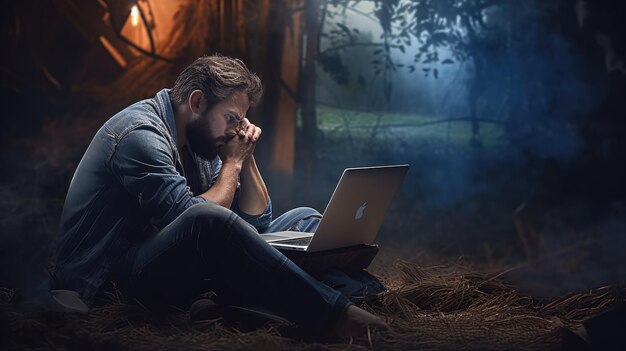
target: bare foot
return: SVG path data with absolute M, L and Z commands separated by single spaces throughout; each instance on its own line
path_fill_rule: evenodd
M 343 318 L 338 324 L 335 330 L 335 335 L 342 339 L 348 339 L 352 337 L 366 336 L 368 329 L 372 330 L 376 329 L 386 331 L 390 330 L 389 325 L 383 321 L 383 319 L 364 310 L 354 305 L 348 307 Z

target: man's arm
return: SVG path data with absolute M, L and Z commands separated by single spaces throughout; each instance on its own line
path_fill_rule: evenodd
M 161 130 L 151 125 L 141 125 L 126 134 L 118 143 L 112 156 L 108 161 L 108 166 L 114 176 L 118 178 L 121 184 L 128 192 L 131 198 L 137 199 L 139 205 L 155 226 L 162 228 L 169 224 L 191 205 L 205 201 L 204 199 L 194 196 L 189 190 L 185 178 L 178 173 L 175 166 L 174 155 L 170 152 L 171 148 L 167 138 L 162 134 Z
M 253 155 L 249 155 L 251 156 L 244 162 L 240 178 L 241 182 L 241 187 L 238 202 L 239 208 L 244 212 L 250 215 L 259 215 L 264 213 L 268 205 L 270 198 L 265 184 L 257 166 Z
M 250 166 L 244 166 L 251 157 L 255 147 L 255 143 L 258 138 L 258 135 L 250 135 L 243 133 L 235 135 L 219 150 L 219 155 L 222 160 L 222 166 L 217 181 L 204 193 L 199 196 L 205 199 L 214 202 L 226 208 L 230 208 L 240 179 L 240 174 L 249 172 L 245 170 Z M 260 136 L 260 128 L 258 133 Z
M 217 181 L 204 193 L 199 196 L 205 199 L 214 202 L 226 208 L 230 208 L 232 204 L 233 199 L 237 186 L 242 167 L 242 163 L 232 162 L 223 162 Z

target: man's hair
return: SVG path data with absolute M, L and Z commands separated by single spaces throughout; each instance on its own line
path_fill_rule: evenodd
M 198 90 L 202 91 L 208 104 L 208 109 L 217 103 L 226 99 L 233 93 L 237 91 L 245 92 L 248 96 L 251 107 L 260 100 L 263 90 L 259 77 L 255 74 L 251 72 L 241 60 L 218 55 L 205 56 L 199 58 L 181 72 L 177 78 L 171 91 L 171 98 L 175 105 L 180 105 L 186 102 L 193 91 Z

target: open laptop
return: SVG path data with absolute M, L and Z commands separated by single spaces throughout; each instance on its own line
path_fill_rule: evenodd
M 315 233 L 307 233 L 290 231 L 262 234 L 263 238 L 275 248 L 310 252 L 314 252 L 356 245 L 373 243 L 393 198 L 397 192 L 408 170 L 409 165 L 391 165 L 383 166 L 345 169 L 325 210 L 320 223 Z

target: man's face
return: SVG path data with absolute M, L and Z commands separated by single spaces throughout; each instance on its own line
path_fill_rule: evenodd
M 239 130 L 240 123 L 246 115 L 246 113 L 250 105 L 248 97 L 245 92 L 237 91 L 226 99 L 216 104 L 207 111 L 202 114 L 198 115 L 192 117 L 191 122 L 187 124 L 185 131 L 187 140 L 192 151 L 204 159 L 209 160 L 213 159 L 218 155 L 219 149 L 227 143 L 230 139 L 236 135 Z

